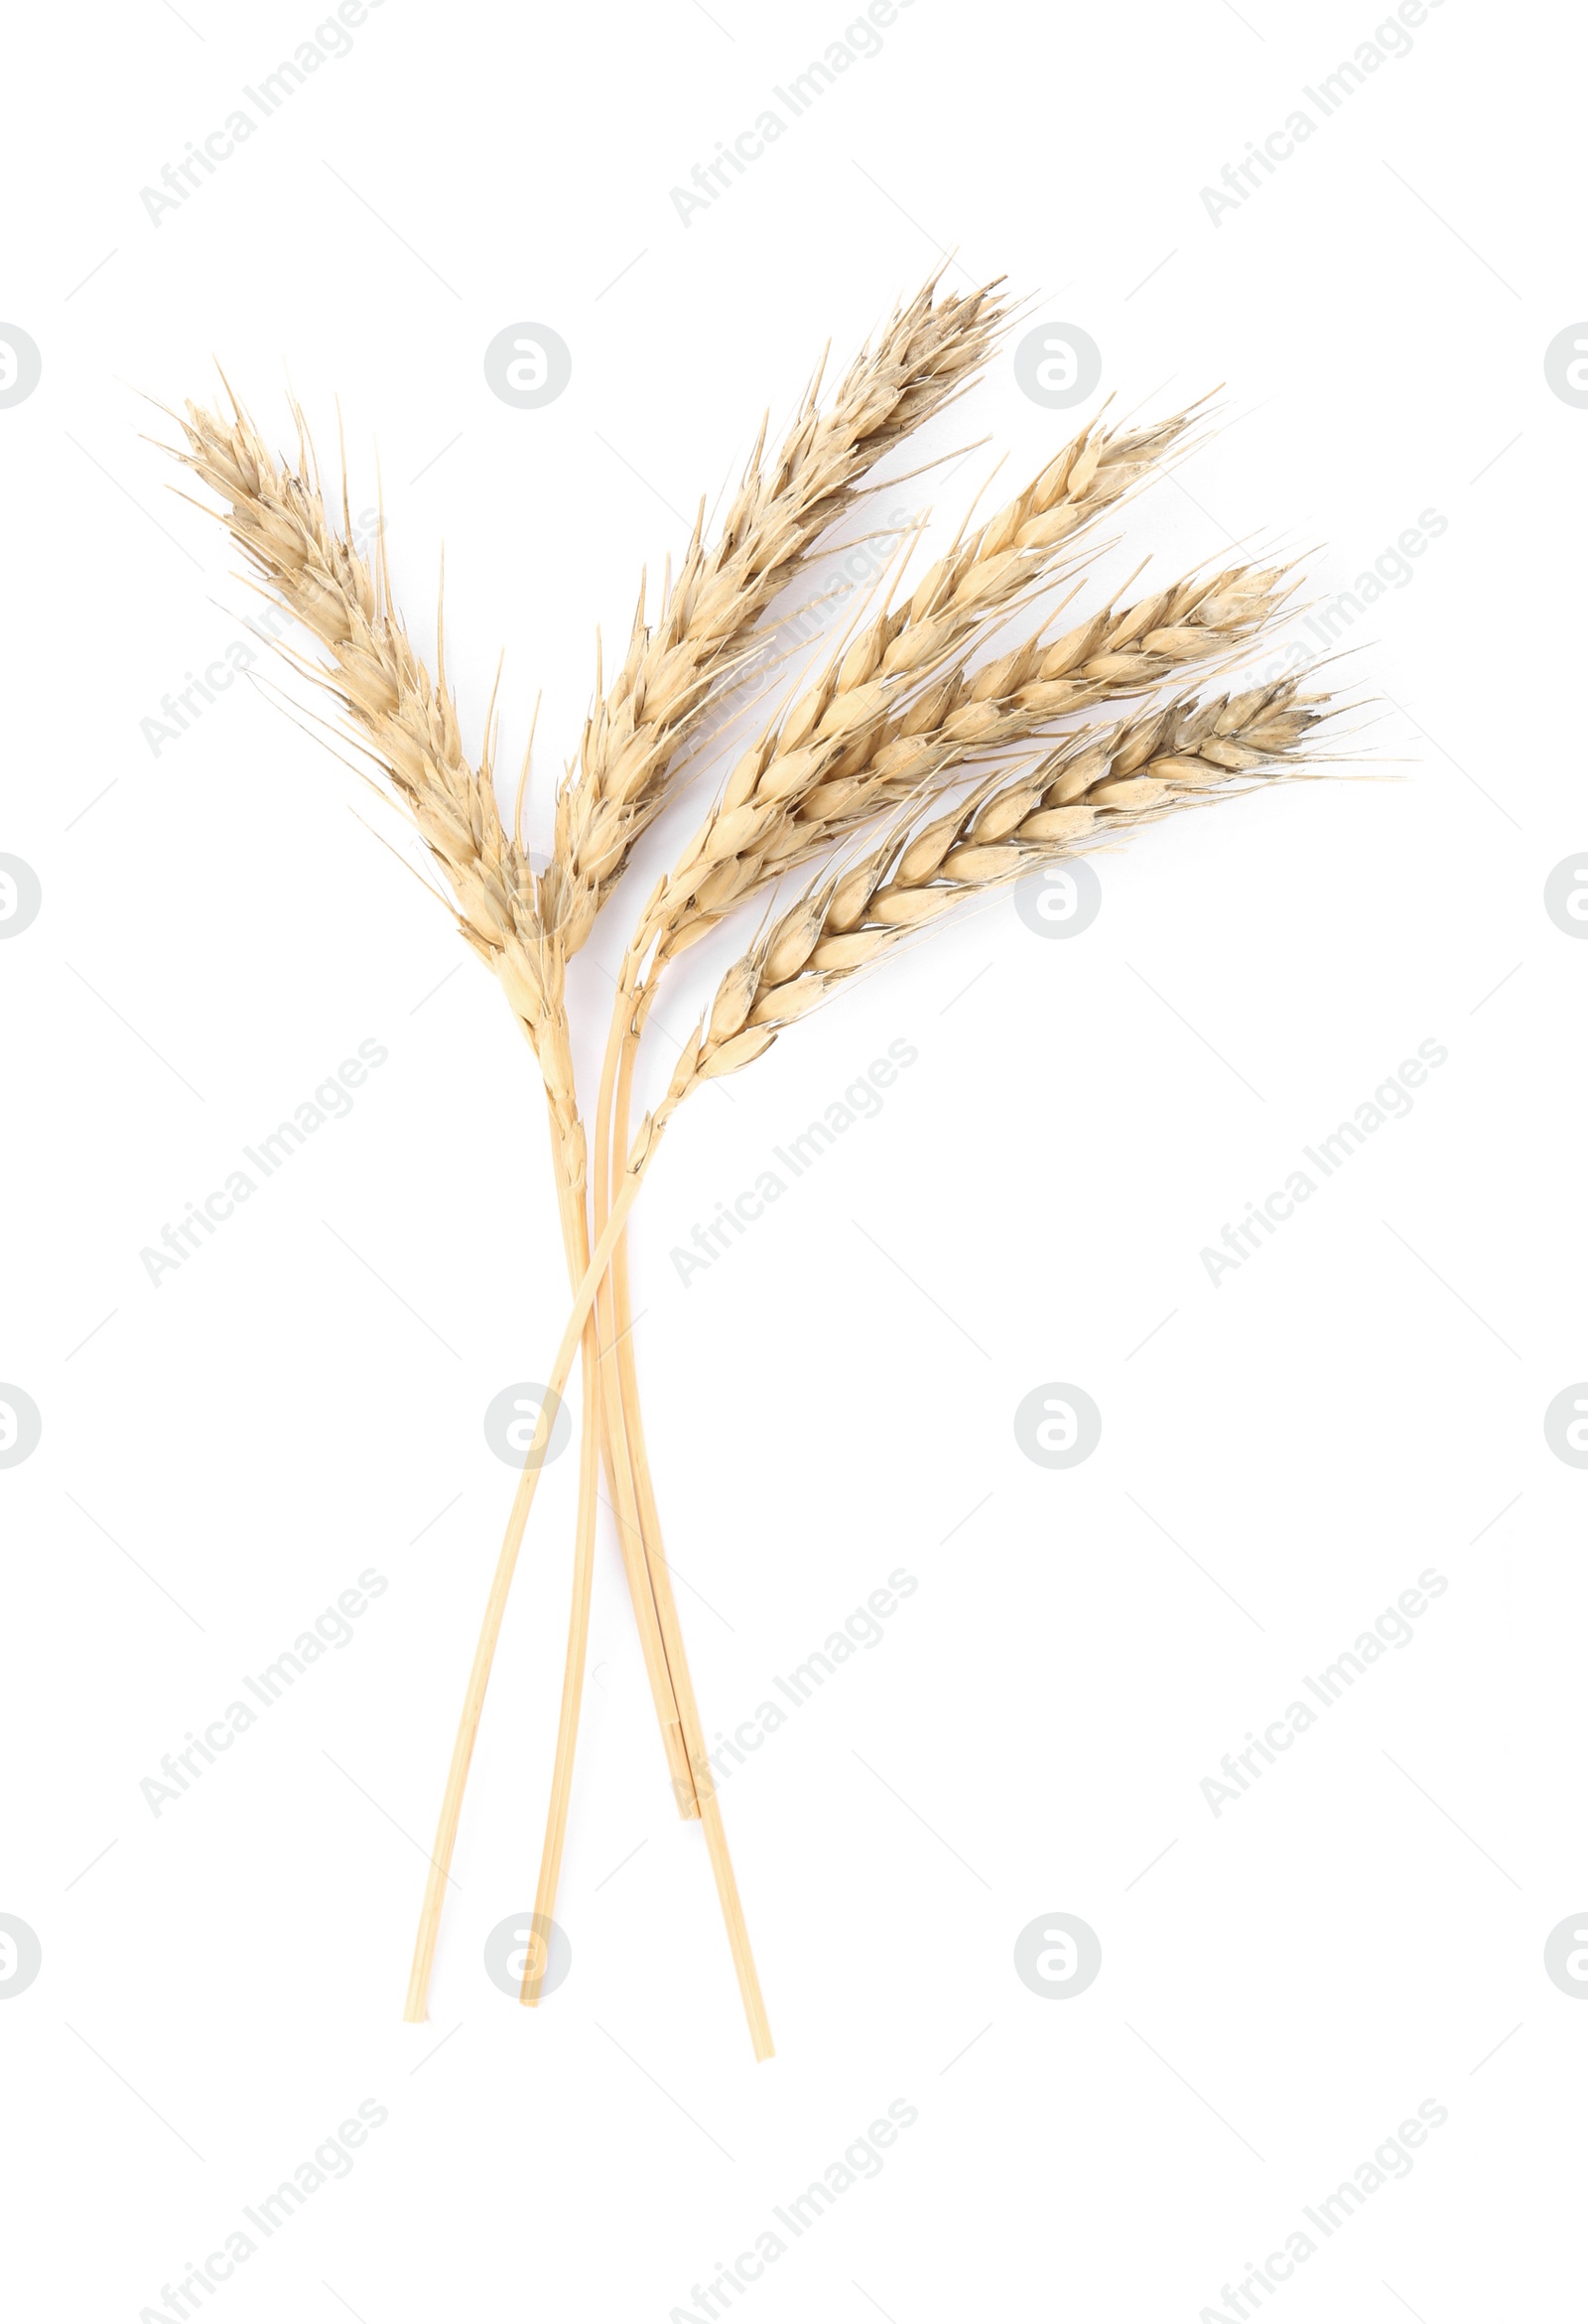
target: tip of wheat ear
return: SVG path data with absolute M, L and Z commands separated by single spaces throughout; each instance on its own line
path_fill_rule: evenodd
M 1010 314 L 995 282 L 935 300 L 941 264 L 920 291 L 899 306 L 838 384 L 825 411 L 817 403 L 825 355 L 775 456 L 765 456 L 765 422 L 715 542 L 706 544 L 703 514 L 664 597 L 655 629 L 646 626 L 642 590 L 622 666 L 587 720 L 579 759 L 558 794 L 553 865 L 542 884 L 542 906 L 548 925 L 568 953 L 579 949 L 644 830 L 660 810 L 676 755 L 731 676 L 734 656 L 768 605 L 859 495 L 860 478 L 887 450 L 957 399 L 987 360 Z

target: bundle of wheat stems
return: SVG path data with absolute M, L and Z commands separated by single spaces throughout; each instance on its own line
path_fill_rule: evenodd
M 497 804 L 494 688 L 476 759 L 463 750 L 438 607 L 435 678 L 414 650 L 392 596 L 382 526 L 373 570 L 353 546 L 344 462 L 338 509 L 329 509 L 301 411 L 294 463 L 275 457 L 228 386 L 229 414 L 188 404 L 176 457 L 222 501 L 222 518 L 262 587 L 319 638 L 320 657 L 290 656 L 330 692 L 351 735 L 415 825 L 446 881 L 461 933 L 499 981 L 543 1075 L 573 1305 L 515 1495 L 470 1672 L 432 1857 L 404 2014 L 424 2018 L 444 1894 L 491 1663 L 548 1436 L 577 1355 L 584 1384 L 572 1606 L 550 1801 L 522 1999 L 539 1999 L 569 1808 L 591 1605 L 598 1475 L 602 1465 L 676 1804 L 702 1824 L 756 2058 L 773 2049 L 678 1621 L 642 1430 L 627 1276 L 627 1218 L 674 1112 L 702 1081 L 739 1071 L 846 981 L 954 908 L 1137 825 L 1318 767 L 1315 734 L 1328 697 L 1300 693 L 1294 678 L 1234 692 L 1215 686 L 1268 629 L 1289 591 L 1286 571 L 1237 566 L 1105 606 L 1055 634 L 1054 590 L 1072 596 L 1103 547 L 1097 521 L 1189 447 L 1193 411 L 1141 428 L 1089 423 L 995 515 L 973 525 L 905 592 L 910 543 L 818 668 L 736 760 L 685 850 L 647 898 L 622 959 L 587 1160 L 565 998 L 566 975 L 646 832 L 676 792 L 685 755 L 738 708 L 774 603 L 863 502 L 867 472 L 976 380 L 1011 319 L 999 285 L 943 295 L 940 272 L 893 315 L 824 402 L 819 368 L 775 454 L 762 430 L 727 513 L 709 541 L 704 510 L 650 624 L 643 579 L 623 666 L 596 700 L 557 794 L 552 857 L 537 875 L 522 838 L 527 749 L 509 825 Z M 759 903 L 760 923 L 681 1053 L 664 1096 L 630 1135 L 633 1080 L 648 1013 L 668 965 L 721 922 Z

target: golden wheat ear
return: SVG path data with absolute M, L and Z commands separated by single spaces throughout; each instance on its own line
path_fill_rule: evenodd
M 764 423 L 739 485 L 711 543 L 704 540 L 704 506 L 675 578 L 667 585 L 654 628 L 645 622 L 643 582 L 623 664 L 586 723 L 578 763 L 559 794 L 553 862 L 546 881 L 546 918 L 569 954 L 578 951 L 639 839 L 665 801 L 669 770 L 724 683 L 740 666 L 745 642 L 773 601 L 860 500 L 862 478 L 892 449 L 954 403 L 983 369 L 1011 316 L 996 281 L 965 294 L 938 295 L 941 267 L 855 359 L 825 407 L 820 400 L 820 366 L 779 448 L 767 454 Z
M 855 866 L 818 878 L 724 975 L 710 1011 L 682 1052 L 649 1141 L 700 1081 L 731 1073 L 765 1053 L 777 1036 L 854 976 L 879 962 L 899 942 L 973 899 L 1141 824 L 1320 770 L 1318 731 L 1337 706 L 1288 679 L 1233 695 L 1181 696 L 1104 729 L 1082 729 L 1026 767 L 986 778 L 950 811 L 924 823 L 919 808 L 906 810 Z
M 321 682 L 380 774 L 390 795 L 408 813 L 448 886 L 464 939 L 496 974 L 532 1043 L 540 1042 L 549 1008 L 536 900 L 529 866 L 500 823 L 489 749 L 475 762 L 463 751 L 456 704 L 440 659 L 436 678 L 412 647 L 381 563 L 372 568 L 325 505 L 301 414 L 294 411 L 300 437 L 299 469 L 288 469 L 271 451 L 235 397 L 230 418 L 190 403 L 181 424 L 187 444 L 166 449 L 223 504 L 217 512 L 263 590 L 314 633 L 323 648 L 319 664 L 288 651 L 288 658 Z

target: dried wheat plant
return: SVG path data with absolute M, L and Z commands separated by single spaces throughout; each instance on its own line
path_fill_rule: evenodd
M 626 1222 L 673 1113 L 701 1082 L 737 1071 L 846 982 L 957 906 L 1135 826 L 1315 769 L 1323 698 L 1283 684 L 1204 693 L 1268 631 L 1289 591 L 1284 569 L 1236 566 L 1100 608 L 1065 630 L 1054 625 L 1102 549 L 1096 525 L 1190 445 L 1194 411 L 1145 427 L 1085 426 L 1003 509 L 972 525 L 906 590 L 913 537 L 831 652 L 740 754 L 687 847 L 650 892 L 622 958 L 588 1153 L 572 1058 L 567 971 L 710 730 L 736 711 L 777 599 L 863 502 L 871 468 L 962 395 L 986 365 L 1010 318 L 998 285 L 943 296 L 935 274 L 857 357 L 824 405 L 819 367 L 773 455 L 764 423 L 728 510 L 708 541 L 704 506 L 651 625 L 643 579 L 623 665 L 603 692 L 598 639 L 595 702 L 557 795 L 551 860 L 537 876 L 522 838 L 527 749 L 509 825 L 497 805 L 494 688 L 476 759 L 463 750 L 438 607 L 436 677 L 414 651 L 392 596 L 382 525 L 373 569 L 353 548 L 344 463 L 338 512 L 330 512 L 301 411 L 295 463 L 276 458 L 228 386 L 228 413 L 187 405 L 177 457 L 214 495 L 255 580 L 315 634 L 322 655 L 288 657 L 326 689 L 388 795 L 407 812 L 444 880 L 461 934 L 500 982 L 544 1080 L 572 1307 L 497 1559 L 445 1788 L 404 2014 L 424 2018 L 448 1876 L 488 1679 L 547 1439 L 577 1355 L 584 1383 L 571 1614 L 547 1820 L 522 1998 L 538 2000 L 567 1826 L 590 1618 L 598 1477 L 602 1463 L 654 1707 L 679 1813 L 701 1821 L 755 2056 L 773 2048 L 679 1625 L 642 1431 L 627 1276 Z M 725 974 L 660 1102 L 629 1135 L 635 1070 L 658 982 L 679 955 L 735 913 L 759 906 L 763 926 Z

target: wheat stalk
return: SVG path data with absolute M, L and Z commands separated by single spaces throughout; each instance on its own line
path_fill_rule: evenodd
M 934 302 L 935 277 L 853 364 L 830 411 L 819 410 L 815 382 L 774 466 L 763 471 L 759 444 L 724 528 L 710 551 L 697 530 L 655 640 L 637 617 L 627 665 L 588 733 L 579 775 L 562 788 L 553 863 L 537 889 L 518 832 L 504 833 L 494 797 L 490 713 L 479 766 L 465 759 L 443 659 L 433 683 L 395 613 L 383 560 L 373 573 L 351 546 L 344 468 L 340 529 L 328 517 L 302 412 L 296 473 L 275 460 L 235 396 L 230 420 L 188 406 L 185 464 L 227 504 L 227 523 L 259 578 L 331 649 L 331 691 L 416 824 L 452 889 L 462 932 L 496 974 L 537 1055 L 546 1085 L 571 1277 L 577 1282 L 590 1255 L 584 1204 L 584 1156 L 564 996 L 564 973 L 640 833 L 659 807 L 675 752 L 734 668 L 734 649 L 829 527 L 856 501 L 860 476 L 899 439 L 946 406 L 981 366 L 1007 316 L 992 287 Z M 625 1564 L 680 1810 L 697 1812 L 688 1745 L 677 1709 L 680 1676 L 698 1731 L 671 1595 L 660 1619 L 631 1517 L 624 1531 Z M 594 1523 L 594 1471 L 582 1449 L 581 1517 L 557 1763 L 570 1773 L 588 1617 Z M 466 1712 L 448 1789 L 409 1996 L 409 2015 L 423 2015 L 441 1901 L 474 1733 Z M 769 2041 L 719 1816 L 707 1837 L 758 2050 Z M 614 1499 L 634 1507 L 626 1450 L 602 1435 Z M 598 1404 L 595 1326 L 587 1342 L 586 1433 Z M 563 1832 L 549 1829 L 541 1885 L 554 1898 Z

